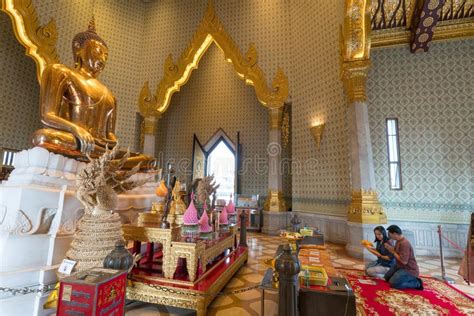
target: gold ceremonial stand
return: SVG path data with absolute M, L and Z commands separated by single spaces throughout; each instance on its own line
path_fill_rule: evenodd
M 148 219 L 147 221 L 139 221 L 138 225 L 125 224 L 121 226 L 124 239 L 128 241 L 134 241 L 133 253 L 142 253 L 142 242 L 147 243 L 146 250 L 136 266 L 132 271 L 131 283 L 127 289 L 127 299 L 196 310 L 198 315 L 205 315 L 207 307 L 237 271 L 248 260 L 248 251 L 246 247 L 237 246 L 235 229 L 230 229 L 230 232 L 215 232 L 212 239 L 192 239 L 181 236 L 181 226 L 175 226 L 168 229 L 161 228 L 159 223 Z

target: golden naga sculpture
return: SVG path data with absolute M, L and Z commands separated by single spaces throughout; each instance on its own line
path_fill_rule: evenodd
M 41 76 L 40 89 L 40 110 L 41 120 L 45 128 L 35 131 L 32 141 L 34 146 L 41 146 L 50 151 L 82 160 L 88 160 L 88 157 L 96 158 L 105 153 L 107 148 L 114 148 L 117 143 L 117 138 L 114 132 L 117 115 L 116 100 L 108 88 L 100 82 L 97 78 L 104 68 L 108 57 L 108 49 L 106 44 L 96 33 L 94 20 L 92 18 L 87 31 L 76 34 L 72 42 L 72 47 L 75 64 L 73 69 L 59 63 L 47 65 Z M 155 164 L 154 158 L 136 153 L 132 153 L 123 167 L 130 168 L 142 161 L 141 169 L 149 169 L 154 168 Z M 120 149 L 117 153 L 117 158 L 121 158 L 127 152 Z

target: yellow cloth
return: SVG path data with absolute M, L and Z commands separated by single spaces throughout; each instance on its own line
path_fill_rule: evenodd
M 46 309 L 53 309 L 57 308 L 58 298 L 59 292 L 59 288 L 60 282 L 57 282 L 54 289 L 51 292 L 48 296 L 47 301 L 44 303 L 43 308 Z

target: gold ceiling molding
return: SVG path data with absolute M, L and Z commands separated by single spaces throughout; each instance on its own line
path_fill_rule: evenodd
M 26 55 L 30 56 L 35 61 L 37 68 L 37 78 L 40 82 L 41 75 L 47 64 L 59 63 L 59 57 L 56 51 L 57 33 L 55 21 L 52 19 L 45 25 L 41 25 L 35 8 L 31 0 L 2 0 L 2 11 L 6 12 L 11 18 L 15 35 L 18 40 L 26 49 Z
M 213 42 L 224 52 L 225 60 L 231 63 L 240 79 L 244 80 L 246 84 L 254 86 L 257 98 L 261 104 L 270 109 L 283 107 L 285 101 L 288 97 L 289 91 L 288 80 L 282 69 L 278 69 L 270 87 L 267 86 L 265 75 L 257 63 L 257 52 L 254 44 L 251 44 L 245 56 L 241 54 L 240 50 L 231 37 L 225 30 L 223 25 L 216 15 L 212 1 L 209 1 L 206 12 L 192 39 L 178 60 L 174 62 L 171 53 L 166 59 L 164 65 L 164 75 L 156 90 L 155 95 L 151 94 L 148 82 L 144 84 L 139 97 L 139 105 L 140 113 L 144 116 L 159 115 L 165 112 L 169 106 L 172 95 L 180 89 L 189 79 L 193 70 L 197 68 L 199 61 Z
M 408 45 L 410 40 L 414 8 L 418 0 L 372 0 L 370 9 L 371 13 L 371 26 L 372 30 L 371 39 L 371 44 L 372 48 L 377 48 L 404 45 Z M 437 11 L 439 18 L 433 37 L 432 41 L 443 41 L 457 39 L 474 38 L 474 0 L 461 1 L 457 0 L 447 0 L 442 8 Z M 439 3 L 439 0 L 433 0 L 428 4 L 432 6 Z

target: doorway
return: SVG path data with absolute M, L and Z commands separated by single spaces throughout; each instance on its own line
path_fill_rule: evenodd
M 208 153 L 207 164 L 207 175 L 214 175 L 214 178 L 219 187 L 216 192 L 216 198 L 227 200 L 232 196 L 234 196 L 235 190 L 235 163 L 236 159 L 235 155 L 222 139 L 220 140 L 214 148 Z
M 193 183 L 197 179 L 206 176 L 214 175 L 215 182 L 220 185 L 216 192 L 216 199 L 228 200 L 231 196 L 234 197 L 239 193 L 239 186 L 238 171 L 240 151 L 240 133 L 237 132 L 235 144 L 224 131 L 220 127 L 209 140 L 203 146 L 194 134 L 193 151 L 192 179 Z

